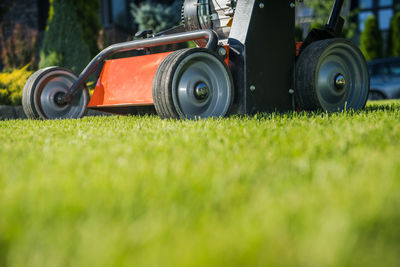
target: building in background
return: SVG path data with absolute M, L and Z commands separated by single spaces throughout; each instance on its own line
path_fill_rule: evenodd
M 137 31 L 137 27 L 132 16 L 130 12 L 130 4 L 137 1 L 127 0 L 100 0 L 101 5 L 100 12 L 100 21 L 103 28 L 102 33 L 103 42 L 103 46 L 107 45 L 111 43 L 126 41 L 128 39 Z
M 384 37 L 386 37 L 390 25 L 390 21 L 394 14 L 397 9 L 397 12 L 400 8 L 400 0 L 349 0 L 345 2 L 342 15 L 355 14 L 351 18 L 351 22 L 356 23 L 357 27 L 355 39 L 356 41 L 363 30 L 365 21 L 369 15 L 374 15 L 377 17 L 380 30 L 382 31 Z M 312 22 L 314 17 L 314 13 L 312 9 L 307 6 L 307 1 L 300 4 L 296 14 L 296 20 L 297 24 L 301 26 L 305 33 L 308 31 L 309 27 Z M 332 5 L 334 1 L 332 0 Z

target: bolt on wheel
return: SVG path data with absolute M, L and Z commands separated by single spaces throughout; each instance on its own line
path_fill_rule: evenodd
M 79 118 L 83 117 L 86 113 L 86 109 L 89 99 L 89 95 L 86 86 L 75 94 L 69 103 L 64 103 L 60 101 L 72 86 L 77 79 L 77 76 L 72 71 L 65 68 L 57 67 L 49 67 L 35 72 L 28 80 L 24 86 L 22 100 L 23 108 L 28 118 L 35 119 L 56 119 Z
M 153 97 L 156 110 L 159 115 L 163 118 L 185 118 L 192 119 L 197 118 L 220 117 L 226 115 L 231 105 L 233 97 L 233 84 L 231 74 L 225 63 L 221 61 L 216 54 L 207 49 L 199 48 L 193 48 L 176 51 L 167 56 L 157 69 L 153 84 Z

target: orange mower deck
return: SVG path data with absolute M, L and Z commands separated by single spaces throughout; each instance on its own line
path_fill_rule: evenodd
M 159 65 L 167 55 L 168 55 L 172 52 L 166 52 L 168 53 L 163 53 L 141 56 L 110 60 L 106 61 L 92 96 L 87 108 L 102 108 L 117 107 L 140 106 L 154 105 L 152 93 L 153 80 L 157 69 Z

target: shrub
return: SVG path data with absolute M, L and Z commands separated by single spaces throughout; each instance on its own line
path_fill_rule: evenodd
M 50 0 L 50 9 L 48 22 L 40 54 L 40 62 L 39 67 L 42 68 L 54 65 L 63 66 L 69 68 L 78 73 L 82 70 L 91 59 L 90 50 L 83 38 L 83 31 L 81 26 L 77 19 L 76 11 L 71 0 Z
M 295 41 L 298 42 L 299 42 L 303 41 L 303 30 L 300 26 L 296 25 L 295 30 Z
M 391 27 L 392 25 L 391 40 L 391 48 L 390 46 L 391 51 L 390 55 L 393 56 L 400 56 L 400 12 L 397 12 L 393 18 L 392 20 Z
M 38 31 L 26 25 L 16 24 L 10 27 L 11 34 L 7 34 L 3 31 L 3 27 L 0 27 L 0 35 L 1 53 L 2 61 L 6 69 L 20 68 L 28 64 L 34 68 L 36 64 L 36 53 L 37 47 Z
M 175 1 L 170 5 L 155 2 L 150 0 L 147 0 L 137 5 L 133 3 L 131 5 L 131 13 L 135 21 L 138 25 L 138 29 L 141 30 L 150 29 L 154 32 L 159 32 L 179 24 L 181 20 L 181 11 L 182 1 Z
M 0 104 L 7 105 L 21 105 L 22 91 L 25 84 L 30 75 L 34 72 L 28 70 L 29 65 L 27 65 L 20 69 L 15 69 L 10 72 L 0 73 Z
M 380 30 L 379 29 L 377 20 L 375 16 L 370 15 L 365 22 L 364 30 L 361 35 L 360 47 L 366 59 L 370 60 L 382 57 L 382 50 L 383 42 Z

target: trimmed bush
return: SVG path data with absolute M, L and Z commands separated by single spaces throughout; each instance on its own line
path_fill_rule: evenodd
M 27 65 L 20 69 L 15 69 L 10 72 L 0 73 L 0 105 L 21 105 L 22 91 L 27 79 L 31 76 L 33 72 L 28 70 L 29 65 Z
M 177 25 L 181 22 L 181 11 L 182 1 L 175 1 L 170 5 L 158 3 L 150 0 L 147 0 L 137 5 L 133 3 L 131 5 L 131 13 L 135 21 L 138 25 L 138 30 L 150 29 L 154 32 L 159 32 Z
M 83 37 L 83 30 L 77 18 L 76 11 L 73 4 L 70 0 L 50 0 L 50 9 L 48 23 L 40 53 L 40 60 L 39 67 L 42 68 L 50 66 L 61 66 L 69 68 L 78 73 L 87 65 L 91 58 L 90 50 Z
M 361 35 L 360 47 L 366 59 L 366 60 L 370 60 L 382 57 L 382 52 L 383 42 L 381 33 L 379 29 L 377 20 L 375 16 L 371 15 L 366 19 L 365 23 L 364 30 Z

